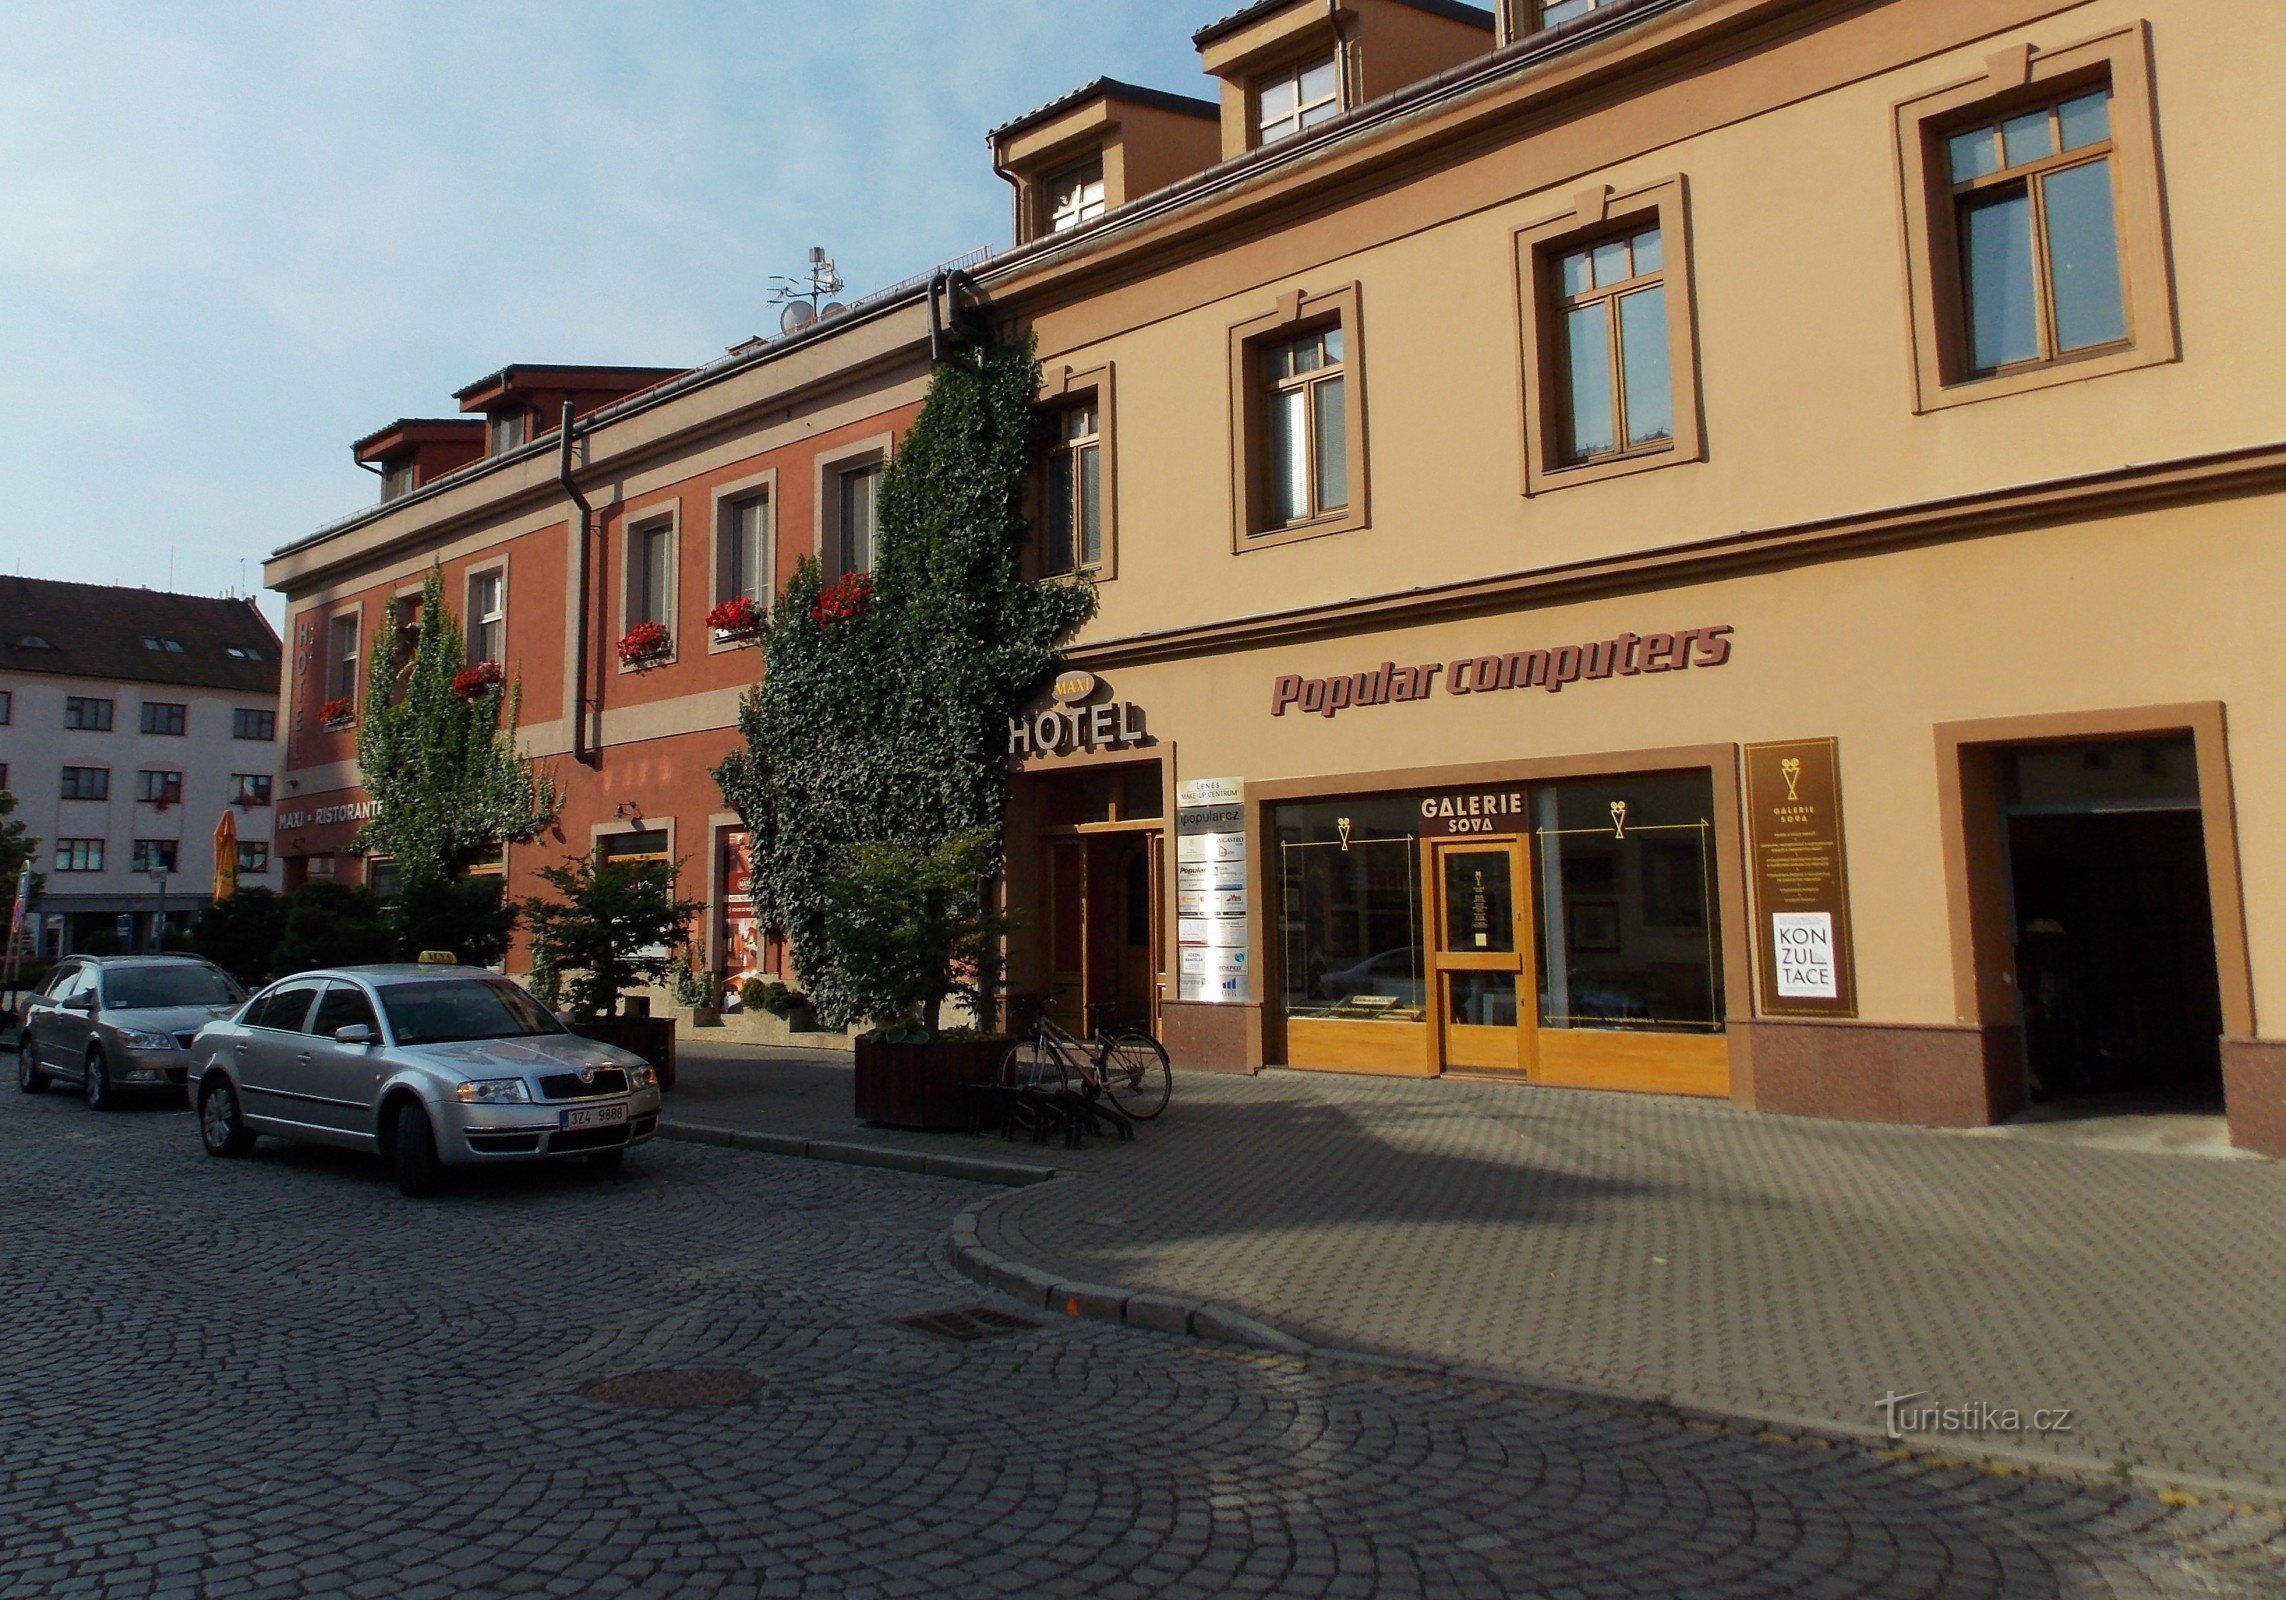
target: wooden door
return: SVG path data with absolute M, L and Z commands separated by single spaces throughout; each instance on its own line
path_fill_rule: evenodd
M 1529 864 L 1521 839 L 1513 838 L 1429 841 L 1430 959 L 1435 1042 L 1442 1067 L 1528 1072 L 1532 1065 L 1537 1016 L 1536 974 L 1531 943 L 1532 923 Z

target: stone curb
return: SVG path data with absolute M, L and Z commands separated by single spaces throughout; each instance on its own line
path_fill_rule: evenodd
M 2024 1450 L 1998 1444 L 1951 1445 L 1916 1439 L 1892 1440 L 1878 1428 L 1782 1412 L 1755 1410 L 1724 1401 L 1635 1395 L 1469 1363 L 1313 1344 L 1214 1301 L 1064 1279 L 1003 1256 L 981 1243 L 979 1218 L 1001 1195 L 974 1201 L 955 1218 L 948 1238 L 952 1263 L 964 1275 L 1033 1307 L 1065 1315 L 1241 1346 L 1293 1357 L 1441 1380 L 1477 1383 L 1533 1394 L 1556 1394 L 1588 1401 L 1661 1408 L 1726 1432 L 1769 1432 L 1773 1442 L 1815 1441 L 1812 1447 L 1842 1443 L 1895 1450 L 1927 1464 L 1987 1472 L 2036 1473 L 2102 1481 L 2126 1481 L 2178 1503 L 2236 1501 L 2244 1508 L 2286 1513 L 2286 1487 L 2140 1466 L 2126 1468 L 2096 1459 Z
M 987 1183 L 1003 1187 L 1024 1187 L 1058 1178 L 1056 1169 L 985 1158 L 949 1155 L 855 1142 L 813 1139 L 798 1135 L 769 1133 L 663 1120 L 658 1129 L 659 1138 L 769 1154 Z

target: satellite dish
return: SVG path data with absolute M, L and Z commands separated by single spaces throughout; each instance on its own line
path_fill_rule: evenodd
M 794 300 L 787 303 L 781 317 L 781 332 L 790 334 L 798 331 L 815 321 L 817 313 L 807 300 Z
M 819 313 L 820 317 L 829 317 L 844 313 L 847 309 L 846 305 L 837 301 L 829 301 L 821 309 Z

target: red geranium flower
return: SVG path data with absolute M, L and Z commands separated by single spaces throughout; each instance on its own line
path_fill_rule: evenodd
M 319 711 L 320 725 L 331 726 L 343 725 L 354 719 L 354 700 L 346 696 L 322 703 Z
M 751 637 L 759 632 L 763 624 L 763 615 L 753 600 L 739 595 L 716 606 L 704 618 L 705 626 L 724 636 L 739 638 Z
M 485 660 L 466 668 L 456 675 L 453 686 L 456 697 L 465 702 L 474 700 L 480 695 L 498 687 L 503 681 L 503 670 L 497 662 Z
M 670 650 L 670 636 L 662 623 L 646 621 L 633 626 L 617 644 L 618 657 L 623 664 L 641 669 L 662 662 Z
M 863 614 L 872 599 L 873 585 L 870 574 L 858 573 L 845 577 L 821 592 L 810 612 L 812 619 L 822 625 L 855 619 Z

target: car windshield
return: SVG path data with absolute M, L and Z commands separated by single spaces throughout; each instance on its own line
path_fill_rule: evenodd
M 565 1031 L 549 1012 L 521 987 L 503 980 L 444 980 L 388 985 L 379 991 L 396 1044 L 410 1046 L 555 1034 Z
M 244 1000 L 245 992 L 219 970 L 193 963 L 118 968 L 105 973 L 101 982 L 107 1008 L 123 1010 L 232 1005 Z

